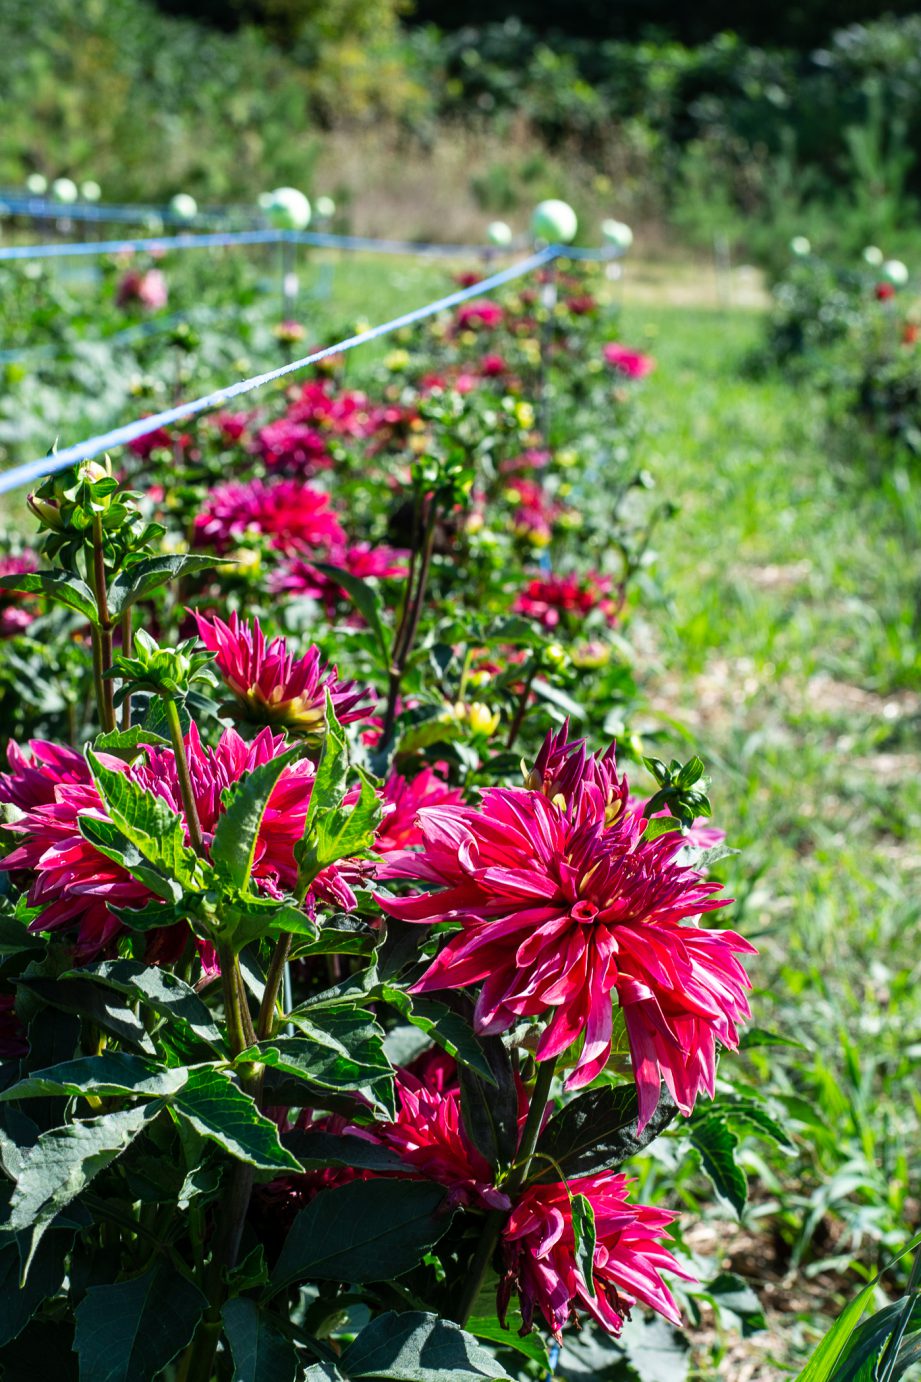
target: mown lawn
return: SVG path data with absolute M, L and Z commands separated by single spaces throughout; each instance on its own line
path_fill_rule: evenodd
M 717 1370 L 703 1365 L 700 1376 L 745 1379 L 781 1376 L 814 1337 L 813 1317 L 833 1310 L 917 1230 L 921 1107 L 921 995 L 919 718 L 918 592 L 921 579 L 917 489 L 901 474 L 875 484 L 826 437 L 822 403 L 806 387 L 749 375 L 744 365 L 761 329 L 758 314 L 642 306 L 625 309 L 623 338 L 654 350 L 660 366 L 645 388 L 649 422 L 641 460 L 682 508 L 659 542 L 668 605 L 638 630 L 654 723 L 666 713 L 686 725 L 713 773 L 714 815 L 743 853 L 719 866 L 737 902 L 732 923 L 757 942 L 755 1022 L 798 1039 L 805 1049 L 760 1052 L 759 1076 L 782 1095 L 798 1150 L 793 1158 L 747 1153 L 754 1180 L 749 1211 L 741 1228 L 701 1222 L 698 1242 L 765 1288 L 770 1330 L 732 1348 Z

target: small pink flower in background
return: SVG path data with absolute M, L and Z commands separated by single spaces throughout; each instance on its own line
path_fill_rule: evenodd
M 479 271 L 473 270 L 466 270 L 455 274 L 454 278 L 456 283 L 462 288 L 471 287 L 482 279 L 482 275 Z
M 13 591 L 0 590 L 0 640 L 7 639 L 23 632 L 33 621 L 36 616 L 34 597 Z M 36 555 L 30 550 L 14 556 L 0 556 L 0 577 L 10 577 L 28 574 L 36 571 L 38 566 Z
M 256 436 L 254 451 L 265 461 L 267 469 L 308 478 L 323 469 L 329 469 L 334 463 L 328 452 L 325 438 L 311 425 L 292 421 L 287 418 L 282 418 L 261 428 Z
M 211 425 L 216 428 L 225 442 L 234 443 L 240 440 L 246 431 L 250 423 L 252 415 L 244 411 L 233 413 L 223 411 L 212 415 L 209 420 Z
M 373 692 L 355 687 L 355 682 L 339 682 L 336 670 L 323 662 L 318 648 L 312 644 L 303 656 L 296 658 L 289 652 L 286 639 L 279 637 L 267 642 L 258 620 L 241 622 L 236 612 L 232 612 L 228 624 L 216 615 L 209 619 L 195 612 L 199 636 L 209 651 L 215 653 L 218 667 L 226 685 L 248 718 L 258 723 L 284 726 L 288 730 L 312 736 L 321 735 L 326 723 L 326 693 L 330 694 L 336 716 L 342 724 L 367 718 L 374 700 Z
M 580 620 L 596 609 L 612 628 L 617 622 L 618 604 L 612 597 L 613 582 L 611 578 L 592 572 L 577 574 L 552 574 L 532 578 L 517 598 L 514 606 L 515 611 L 537 619 L 545 628 L 553 629 L 568 618 Z
M 612 366 L 620 373 L 632 379 L 640 379 L 649 375 L 655 367 L 655 361 L 652 357 L 626 347 L 616 342 L 611 342 L 604 347 L 603 354 L 606 362 Z
M 174 435 L 165 428 L 158 428 L 135 439 L 128 443 L 128 448 L 132 453 L 145 460 L 149 458 L 154 450 L 166 450 L 171 452 L 178 447 L 180 451 L 184 451 L 193 438 L 188 434 L 180 434 Z
M 668 1211 L 628 1201 L 626 1176 L 609 1172 L 573 1179 L 567 1184 L 535 1184 L 526 1189 L 513 1209 L 500 1237 L 500 1255 L 505 1267 L 499 1288 L 499 1315 L 503 1319 L 514 1291 L 519 1297 L 524 1328 L 529 1329 L 536 1314 L 542 1315 L 556 1339 L 570 1321 L 578 1326 L 579 1312 L 590 1314 L 606 1332 L 617 1336 L 636 1303 L 650 1307 L 677 1326 L 681 1321 L 680 1312 L 661 1274 L 664 1270 L 686 1280 L 693 1280 L 659 1240 L 675 1216 Z M 592 1281 L 587 1283 L 577 1264 L 570 1195 L 583 1195 L 592 1205 L 595 1219 L 596 1241 Z
M 302 341 L 306 334 L 305 327 L 295 320 L 287 319 L 278 324 L 274 329 L 274 333 L 279 341 L 288 344 L 292 344 Z
M 168 301 L 168 291 L 165 277 L 159 269 L 149 269 L 145 271 L 128 270 L 123 276 L 116 289 L 116 302 L 119 307 L 137 305 L 149 311 L 159 310 L 166 306 Z
M 887 281 L 881 281 L 875 286 L 874 295 L 878 301 L 888 301 L 895 297 L 896 290 L 893 284 Z
M 596 299 L 590 294 L 575 294 L 566 299 L 565 305 L 569 312 L 577 316 L 587 315 L 591 313 L 596 309 L 597 305 Z
M 501 355 L 495 354 L 487 354 L 482 359 L 480 363 L 480 374 L 484 377 L 489 378 L 502 376 L 509 370 L 505 360 Z
M 321 550 L 346 545 L 346 536 L 327 494 L 293 479 L 267 481 L 231 482 L 213 490 L 195 521 L 196 536 L 200 542 L 212 545 L 224 552 L 253 532 L 264 535 L 275 549 L 289 555 L 311 549 L 317 556 Z
M 474 330 L 483 329 L 494 329 L 500 325 L 505 317 L 502 307 L 488 299 L 482 299 L 463 304 L 458 310 L 456 315 L 455 324 L 458 330 L 470 329 Z
M 417 816 L 424 847 L 391 855 L 379 871 L 380 880 L 416 880 L 431 889 L 415 897 L 378 899 L 385 912 L 414 923 L 455 922 L 459 928 L 441 949 L 414 988 L 418 993 L 482 983 L 473 1021 L 479 1034 L 499 1034 L 523 1017 L 547 1017 L 535 1055 L 542 1061 L 574 1049 L 567 1087 L 587 1085 L 603 1070 L 611 1054 L 614 998 L 623 1009 L 639 1101 L 639 1126 L 645 1126 L 657 1105 L 662 1079 L 681 1111 L 689 1113 L 700 1090 L 713 1094 L 717 1042 L 734 1049 L 738 1043 L 737 1024 L 750 1015 L 745 993 L 751 984 L 735 953 L 753 953 L 753 946 L 731 931 L 710 931 L 681 923 L 726 904 L 713 897 L 721 886 L 674 862 L 685 840 L 675 833 L 644 839 L 645 820 L 623 809 L 624 789 L 609 753 L 603 760 L 582 756 L 579 780 L 547 797 L 542 789 L 488 789 L 478 807 L 452 805 L 421 808 Z
M 105 811 L 85 761 L 75 752 L 33 740 L 31 761 L 15 745 L 10 748 L 11 773 L 0 778 L 0 801 L 24 806 L 24 815 L 3 829 L 22 837 L 16 848 L 0 861 L 0 870 L 32 872 L 28 903 L 43 909 L 30 928 L 38 932 L 77 928 L 75 955 L 81 962 L 105 952 L 124 928 L 109 907 L 140 907 L 153 900 L 153 895 L 125 870 L 102 854 L 80 833 L 79 820 L 84 815 L 106 820 Z M 257 887 L 275 897 L 295 886 L 298 872 L 293 848 L 303 834 L 315 769 L 306 758 L 285 768 L 271 796 L 258 838 L 253 876 Z M 194 724 L 185 740 L 192 785 L 206 846 L 225 807 L 224 793 L 246 773 L 286 751 L 285 738 L 264 728 L 248 744 L 233 730 L 225 731 L 214 748 L 203 746 Z M 150 748 L 130 766 L 116 758 L 100 754 L 105 766 L 121 772 L 183 814 L 173 749 Z M 362 865 L 340 864 L 323 871 L 313 885 L 312 895 L 347 911 L 357 904 L 351 884 L 362 876 Z M 153 934 L 158 962 L 174 962 L 181 954 L 189 932 L 181 923 Z M 206 968 L 211 963 L 210 946 L 200 943 Z
M 272 591 L 292 594 L 320 601 L 330 615 L 341 601 L 347 597 L 347 592 L 334 579 L 319 571 L 305 558 L 291 558 L 271 574 L 269 584 Z M 340 549 L 332 549 L 324 560 L 361 579 L 384 579 L 401 578 L 406 575 L 408 553 L 382 545 L 360 543 Z
M 450 787 L 433 767 L 426 767 L 409 780 L 393 770 L 385 782 L 382 792 L 385 813 L 374 847 L 376 853 L 386 856 L 396 851 L 422 845 L 423 837 L 415 818 L 421 806 L 460 804 L 463 800 L 462 789 Z
M 308 424 L 335 434 L 360 438 L 369 436 L 374 429 L 371 406 L 366 395 L 358 391 L 341 390 L 337 393 L 331 392 L 332 385 L 329 381 L 309 380 L 303 385 L 299 395 L 288 409 L 286 416 L 289 422 Z

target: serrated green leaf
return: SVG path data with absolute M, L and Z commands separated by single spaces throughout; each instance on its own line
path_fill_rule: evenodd
M 496 1379 L 500 1382 L 509 1382 L 507 1375 L 488 1351 L 469 1333 L 456 1324 L 433 1314 L 415 1311 L 397 1313 L 390 1311 L 378 1316 L 367 1325 L 342 1355 L 339 1366 L 350 1379 L 388 1378 L 388 1382 L 463 1382 L 467 1379 Z
M 74 1096 L 90 1094 L 102 1097 L 129 1095 L 136 1097 L 155 1098 L 176 1092 L 188 1078 L 188 1071 L 181 1068 L 168 1068 L 144 1057 L 123 1052 L 107 1051 L 101 1054 L 65 1062 L 49 1068 L 36 1071 L 0 1093 L 0 1101 L 59 1095 Z
M 200 861 L 185 843 L 185 834 L 181 816 L 173 810 L 165 800 L 142 788 L 131 780 L 127 773 L 106 767 L 89 747 L 86 754 L 94 781 L 113 824 L 137 849 L 144 859 L 172 879 L 187 886 L 195 882 Z
M 169 740 L 139 725 L 135 725 L 126 730 L 117 730 L 97 735 L 93 742 L 94 750 L 114 753 L 131 750 L 145 746 L 159 746 L 168 745 Z
M 48 1230 L 35 1251 L 28 1277 L 24 1285 L 20 1284 L 21 1260 L 20 1242 L 15 1238 L 9 1240 L 0 1250 L 0 1350 L 16 1338 L 27 1325 L 40 1304 L 60 1288 L 66 1274 L 66 1259 L 74 1237 L 74 1228 L 60 1229 L 55 1227 Z M 28 1254 L 28 1243 L 23 1245 Z
M 41 594 L 53 602 L 71 609 L 85 617 L 92 624 L 97 625 L 99 621 L 95 598 L 89 586 L 79 578 L 63 571 L 36 572 L 0 577 L 0 590 L 28 594 Z
M 159 587 L 170 582 L 191 571 L 198 571 L 233 564 L 230 559 L 198 554 L 181 554 L 158 556 L 141 560 L 118 575 L 108 588 L 108 606 L 111 617 L 116 618 L 134 603 L 150 594 Z
M 296 1129 L 283 1135 L 283 1143 L 296 1157 L 305 1170 L 323 1169 L 330 1166 L 346 1166 L 363 1170 L 370 1170 L 381 1174 L 406 1172 L 406 1163 L 391 1149 L 353 1134 L 336 1134 L 311 1130 Z
M 134 1139 L 161 1111 L 163 1103 L 155 1102 L 119 1111 L 91 1120 L 78 1122 L 42 1133 L 35 1145 L 23 1153 L 21 1166 L 11 1198 L 4 1228 L 14 1232 L 32 1228 L 31 1255 L 25 1265 L 26 1272 L 42 1235 L 59 1212 L 80 1194 L 91 1181 L 126 1149 Z
M 561 1174 L 571 1178 L 613 1169 L 641 1150 L 660 1134 L 677 1113 L 677 1107 L 664 1089 L 654 1111 L 642 1134 L 637 1134 L 638 1106 L 635 1085 L 600 1086 L 577 1096 L 549 1120 L 538 1141 L 535 1153 L 533 1179 L 542 1182 L 558 1182 Z
M 740 1217 L 747 1203 L 747 1181 L 743 1170 L 736 1162 L 734 1153 L 739 1140 L 720 1115 L 712 1115 L 692 1124 L 690 1138 L 692 1144 L 700 1154 L 702 1167 L 718 1193 L 731 1204 Z
M 681 822 L 676 818 L 669 816 L 664 817 L 656 816 L 647 820 L 644 835 L 644 839 L 651 841 L 667 833 L 672 833 L 681 830 Z
M 226 1054 L 226 1040 L 214 1022 L 207 1006 L 191 987 L 167 970 L 129 960 L 113 960 L 99 962 L 65 974 L 61 978 L 68 979 L 73 975 L 83 977 L 142 1002 L 157 1014 L 182 1027 L 193 1037 L 205 1043 L 219 1054 Z
M 192 1338 L 209 1301 L 197 1286 L 162 1258 L 140 1276 L 111 1285 L 90 1286 L 76 1311 L 75 1350 L 80 1358 L 80 1376 L 96 1382 L 152 1382 Z
M 570 1204 L 574 1241 L 576 1265 L 582 1276 L 590 1295 L 594 1298 L 594 1261 L 596 1245 L 596 1230 L 594 1210 L 590 1201 L 582 1194 L 572 1195 Z
M 444 1188 L 427 1181 L 358 1180 L 319 1194 L 296 1217 L 271 1276 L 273 1293 L 301 1280 L 326 1280 L 352 1282 L 391 1281 L 413 1268 L 448 1229 L 451 1216 L 445 1209 L 446 1195 Z
M 295 1382 L 299 1373 L 299 1357 L 292 1343 L 279 1329 L 276 1321 L 254 1300 L 238 1296 L 224 1303 L 221 1314 L 225 1333 L 230 1346 L 234 1365 L 233 1382 Z
M 141 1020 L 126 1003 L 121 994 L 113 995 L 82 976 L 78 969 L 56 979 L 24 976 L 17 981 L 52 1007 L 87 1019 L 116 1037 L 150 1055 L 156 1054 L 154 1045 Z
M 185 1120 L 200 1135 L 214 1142 L 234 1158 L 261 1169 L 299 1171 L 299 1163 L 280 1143 L 277 1125 L 261 1114 L 252 1098 L 232 1083 L 229 1075 L 214 1068 L 192 1069 L 186 1083 L 170 1100 L 170 1106 L 175 1114 Z
M 495 1085 L 496 1081 L 480 1040 L 460 1014 L 454 1011 L 446 1004 L 428 997 L 410 995 L 391 986 L 384 986 L 383 999 L 396 1009 L 406 1020 L 421 1031 L 456 1060 L 476 1071 L 488 1084 Z
M 305 753 L 304 746 L 298 745 L 259 765 L 231 787 L 225 795 L 224 809 L 216 825 L 210 851 L 211 860 L 218 874 L 236 889 L 244 890 L 248 887 L 253 867 L 259 834 L 270 798 L 283 772 Z

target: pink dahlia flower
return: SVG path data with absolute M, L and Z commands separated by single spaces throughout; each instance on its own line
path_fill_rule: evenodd
M 451 1205 L 509 1209 L 511 1203 L 507 1195 L 495 1189 L 490 1165 L 469 1139 L 462 1121 L 459 1086 L 431 1088 L 411 1070 L 397 1071 L 396 1085 L 399 1112 L 393 1123 L 376 1123 L 371 1131 L 373 1139 L 397 1152 L 411 1173 L 436 1181 L 448 1188 Z
M 626 1176 L 608 1172 L 572 1180 L 567 1184 L 538 1184 L 527 1188 L 511 1213 L 499 1242 L 504 1271 L 499 1290 L 499 1315 L 503 1318 L 513 1291 L 519 1296 L 525 1332 L 531 1327 L 535 1312 L 539 1312 L 558 1341 L 568 1322 L 578 1325 L 579 1311 L 586 1311 L 610 1334 L 618 1335 L 635 1304 L 647 1305 L 677 1326 L 681 1321 L 680 1312 L 661 1275 L 664 1270 L 689 1281 L 693 1279 L 658 1240 L 675 1215 L 667 1211 L 628 1201 Z M 586 1281 L 577 1263 L 570 1195 L 580 1194 L 590 1201 L 595 1215 L 596 1242 L 591 1283 Z
M 269 481 L 230 482 L 213 490 L 195 521 L 197 539 L 225 552 L 252 532 L 264 535 L 275 549 L 287 554 L 308 550 L 316 552 L 345 544 L 346 536 L 326 494 L 292 479 Z
M 269 470 L 308 478 L 321 470 L 330 468 L 333 462 L 328 452 L 325 438 L 311 425 L 292 421 L 286 417 L 262 427 L 256 438 L 256 451 L 263 459 Z
M 640 379 L 649 375 L 655 367 L 655 361 L 652 357 L 626 347 L 616 342 L 611 342 L 604 347 L 603 354 L 607 363 L 612 366 L 620 373 L 632 379 Z
M 502 307 L 488 299 L 481 299 L 463 304 L 458 310 L 455 319 L 457 329 L 493 329 L 500 325 L 504 317 L 504 313 Z
M 408 779 L 393 771 L 384 783 L 382 797 L 385 813 L 374 847 L 376 853 L 386 856 L 400 850 L 422 845 L 423 835 L 415 820 L 421 806 L 452 805 L 463 803 L 462 789 L 451 788 L 433 768 L 425 767 L 414 778 Z
M 23 632 L 33 621 L 36 616 L 34 598 L 17 592 L 0 590 L 0 640 L 12 637 Z M 0 557 L 0 577 L 13 577 L 31 573 L 37 570 L 37 559 L 33 552 L 25 552 L 20 555 Z
M 199 635 L 208 650 L 216 654 L 217 664 L 225 683 L 248 718 L 257 723 L 279 725 L 299 734 L 322 735 L 326 721 L 326 692 L 330 694 L 339 723 L 349 723 L 365 718 L 370 712 L 373 693 L 366 689 L 356 689 L 354 682 L 339 682 L 336 668 L 322 662 L 319 648 L 312 644 L 301 658 L 295 658 L 288 650 L 287 641 L 280 636 L 267 642 L 258 620 L 241 622 L 236 612 L 231 612 L 229 624 L 215 615 L 210 619 L 194 612 Z
M 479 806 L 424 806 L 417 815 L 424 848 L 392 854 L 378 874 L 382 880 L 413 879 L 436 889 L 404 899 L 379 898 L 384 910 L 406 921 L 433 924 L 452 921 L 459 926 L 415 986 L 418 992 L 482 984 L 475 1008 L 475 1027 L 482 1035 L 503 1032 L 520 1018 L 548 1016 L 536 1052 L 538 1061 L 554 1058 L 574 1047 L 568 1088 L 589 1084 L 604 1068 L 612 1051 L 613 999 L 622 1007 L 638 1093 L 640 1129 L 646 1125 L 657 1104 L 663 1079 L 680 1110 L 689 1113 L 700 1090 L 713 1094 L 717 1041 L 734 1049 L 738 1044 L 737 1024 L 750 1015 L 745 993 L 751 984 L 735 953 L 753 953 L 753 946 L 734 933 L 681 924 L 725 904 L 714 897 L 720 886 L 673 861 L 685 841 L 679 833 L 644 839 L 645 820 L 621 808 L 611 814 L 604 803 L 622 798 L 624 783 L 599 788 L 599 759 L 584 765 L 584 784 L 548 795 L 532 789 L 487 789 Z
M 30 928 L 42 932 L 77 926 L 77 957 L 84 960 L 102 953 L 124 928 L 109 907 L 140 907 L 153 900 L 153 895 L 126 871 L 98 851 L 79 831 L 81 816 L 106 819 L 105 809 L 85 762 L 65 749 L 49 755 L 43 742 L 33 740 L 31 764 L 18 749 L 11 749 L 12 772 L 0 780 L 0 803 L 25 804 L 25 814 L 5 828 L 22 837 L 17 847 L 0 862 L 0 870 L 32 872 L 28 903 L 43 909 Z M 295 886 L 298 871 L 293 849 L 303 833 L 314 776 L 314 765 L 304 759 L 285 768 L 270 798 L 257 843 L 253 877 L 257 887 L 274 897 Z M 285 739 L 264 728 L 249 744 L 232 730 L 225 731 L 215 748 L 203 746 L 194 723 L 185 741 L 192 785 L 206 847 L 225 808 L 224 793 L 247 773 L 286 750 Z M 183 814 L 173 749 L 147 748 L 145 756 L 129 766 L 117 758 L 99 755 L 107 767 L 121 772 Z M 321 872 L 314 886 L 314 895 L 346 911 L 357 905 L 348 879 L 356 880 L 359 871 L 339 866 Z M 183 927 L 177 941 L 180 953 L 187 934 Z M 37 776 L 44 776 L 48 786 L 39 787 Z
M 359 438 L 368 436 L 376 428 L 367 396 L 359 391 L 342 390 L 338 393 L 330 393 L 332 386 L 328 381 L 309 380 L 303 385 L 300 395 L 289 408 L 286 415 L 289 422 L 308 424 L 337 435 Z
M 406 576 L 408 553 L 382 545 L 360 543 L 330 551 L 325 559 L 329 564 L 340 568 L 361 579 L 389 579 Z M 320 572 L 305 559 L 293 557 L 271 574 L 270 590 L 319 600 L 330 614 L 347 595 L 335 579 Z
M 550 574 L 532 578 L 517 598 L 514 607 L 515 611 L 536 619 L 547 629 L 555 629 L 562 621 L 580 621 L 586 616 L 596 610 L 602 615 L 609 626 L 613 627 L 618 617 L 618 605 L 612 595 L 613 580 L 594 572 L 578 574 Z
M 166 280 L 162 272 L 156 268 L 141 272 L 129 269 L 123 276 L 116 289 L 116 302 L 119 307 L 135 305 L 151 311 L 159 310 L 166 306 L 168 301 L 168 292 Z

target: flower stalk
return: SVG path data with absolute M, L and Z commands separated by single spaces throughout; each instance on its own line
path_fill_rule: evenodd
M 112 638 L 112 624 L 108 608 L 103 531 L 101 519 L 98 514 L 93 517 L 92 530 L 92 561 L 90 569 L 91 582 L 97 608 L 97 622 L 91 629 L 92 643 L 94 684 L 100 724 L 105 732 L 115 731 L 116 725 L 114 702 L 114 687 L 109 673 L 112 666 L 113 645 Z

